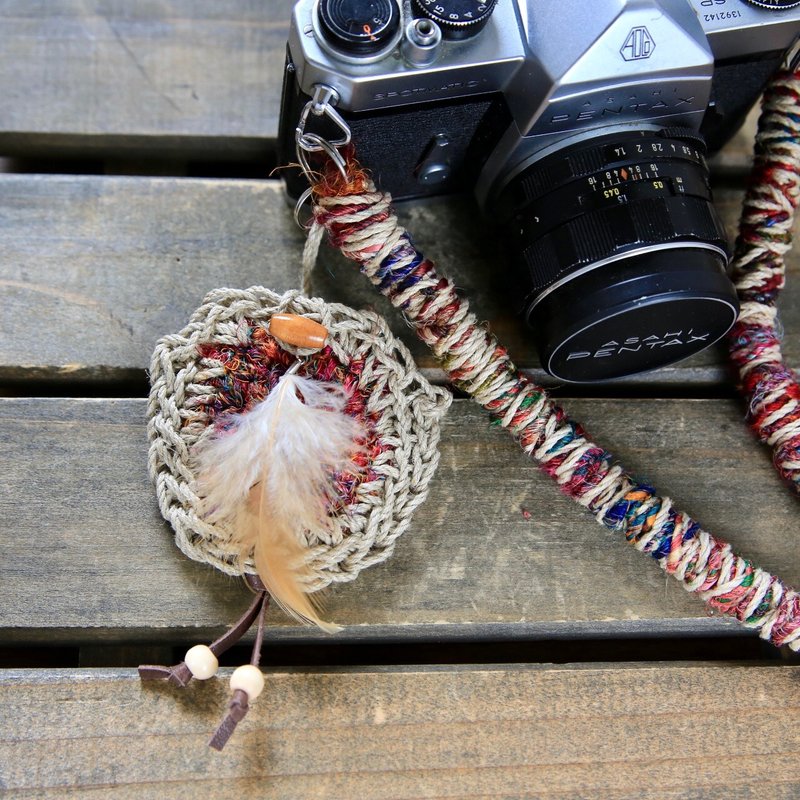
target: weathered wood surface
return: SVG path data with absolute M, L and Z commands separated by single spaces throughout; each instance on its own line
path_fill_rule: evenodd
M 469 401 L 457 401 L 444 422 L 441 463 L 428 498 L 388 563 L 364 571 L 354 583 L 338 586 L 328 594 L 328 616 L 347 626 L 340 640 L 509 638 L 739 633 L 739 625 L 707 616 L 704 606 L 660 570 L 654 560 L 635 551 L 556 490 L 501 429 L 489 428 L 486 416 Z M 234 621 L 249 599 L 238 582 L 185 558 L 172 543 L 171 533 L 160 517 L 146 471 L 144 400 L 7 399 L 0 401 L 0 460 L 5 466 L 0 488 L 0 640 L 83 643 L 106 641 L 150 643 L 201 639 Z M 742 409 L 735 401 L 603 400 L 566 400 L 566 407 L 635 474 L 650 481 L 715 534 L 791 584 L 800 585 L 800 560 L 792 532 L 797 527 L 798 501 L 777 481 L 765 450 L 756 444 L 741 422 Z M 291 624 L 275 609 L 268 618 L 275 640 L 326 639 L 326 635 Z
M 596 666 L 588 667 L 496 667 L 270 672 L 265 694 L 221 757 L 204 746 L 228 698 L 224 680 L 177 690 L 141 686 L 132 670 L 0 671 L 0 794 L 7 797 L 192 798 L 200 789 L 217 797 L 572 797 L 708 799 L 738 796 L 797 798 L 798 667 Z M 113 393 L 123 378 L 141 378 L 157 337 L 182 327 L 207 290 L 225 285 L 297 288 L 302 239 L 276 181 L 1 175 L 0 180 L 0 381 L 44 380 L 50 392 L 75 380 L 101 381 Z M 649 559 L 626 546 L 558 492 L 475 407 L 459 400 L 445 420 L 441 465 L 428 499 L 391 560 L 329 593 L 329 616 L 347 626 L 337 641 L 427 641 L 738 634 L 740 627 L 712 617 Z M 273 159 L 290 0 L 0 1 L 0 155 L 67 155 L 127 160 L 151 175 L 193 159 Z M 239 583 L 182 557 L 158 511 L 146 471 L 144 400 L 0 399 L 0 639 L 4 644 L 59 643 L 81 647 L 81 664 L 114 663 L 102 651 L 112 642 L 133 652 L 206 639 L 234 620 L 249 598 Z M 741 425 L 742 408 L 734 401 L 567 400 L 568 409 L 627 465 L 761 565 L 800 586 L 800 562 L 790 532 L 796 528 L 798 504 L 778 482 L 764 452 Z M 510 313 L 493 246 L 467 199 L 403 207 L 401 219 L 505 341 L 521 366 L 541 374 L 525 334 Z M 315 290 L 327 298 L 385 312 L 431 376 L 442 378 L 427 352 L 353 268 L 324 247 L 314 278 Z M 708 353 L 644 379 L 649 388 L 719 386 L 727 374 L 720 352 Z M 800 259 L 793 255 L 783 310 L 789 363 L 800 365 Z M 714 160 L 716 175 L 740 186 L 750 150 L 751 125 Z M 272 641 L 333 641 L 292 623 L 275 610 L 268 619 Z M 721 188 L 718 201 L 732 232 L 742 193 Z
M 151 0 L 146 4 L 123 0 L 57 0 L 1 0 L 0 5 L 0 39 L 6 44 L 0 51 L 0 154 L 142 155 L 184 158 L 254 158 L 273 151 L 278 125 L 280 95 L 292 0 L 226 0 Z M 719 162 L 723 169 L 740 169 L 748 163 L 752 147 L 751 122 L 727 147 Z
M 208 290 L 222 286 L 265 285 L 278 291 L 299 287 L 303 233 L 294 222 L 278 181 L 212 180 L 114 177 L 0 175 L 0 296 L 4 305 L 0 323 L 0 379 L 112 379 L 142 374 L 158 337 L 181 329 Z M 401 207 L 400 215 L 415 239 L 467 296 L 479 318 L 488 320 L 519 365 L 542 376 L 528 333 L 510 309 L 510 292 L 497 265 L 497 248 L 481 225 L 475 225 L 472 203 L 463 199 L 430 201 Z M 421 366 L 441 380 L 430 352 L 415 338 L 401 318 L 345 259 L 324 245 L 314 276 L 314 291 L 329 300 L 375 309 L 389 318 L 395 331 L 411 346 Z M 630 378 L 620 383 L 714 384 L 726 381 L 727 371 L 721 347 L 647 376 Z M 786 331 L 785 352 L 790 365 L 800 362 L 800 256 L 790 255 L 790 273 L 781 306 Z M 741 192 L 721 189 L 718 204 L 731 230 L 735 229 Z
M 277 133 L 279 105 L 291 0 L 227 0 L 153 0 L 143 3 L 126 0 L 60 0 L 56 3 L 39 0 L 1 0 L 0 11 L 0 111 L 0 150 L 4 155 L 60 152 L 86 157 L 89 153 L 163 155 L 175 157 L 254 158 L 272 150 Z
M 726 800 L 732 796 L 788 800 L 800 794 L 797 761 L 800 739 L 799 668 L 653 664 L 645 666 L 420 668 L 267 673 L 266 689 L 221 755 L 205 746 L 227 700 L 226 680 L 211 681 L 180 691 L 167 686 L 142 686 L 132 670 L 0 671 L 0 786 L 5 797 L 34 796 L 39 799 L 71 797 L 134 798 L 193 797 L 199 792 L 218 798 L 409 798 L 604 798 L 608 800 Z
M 182 328 L 207 291 L 223 286 L 243 287 L 261 283 L 279 292 L 299 287 L 303 237 L 274 182 L 223 181 L 188 179 L 90 178 L 0 175 L 0 217 L 4 222 L 0 243 L 0 292 L 4 308 L 0 321 L 0 378 L 35 377 L 51 379 L 116 378 L 142 374 L 158 337 Z

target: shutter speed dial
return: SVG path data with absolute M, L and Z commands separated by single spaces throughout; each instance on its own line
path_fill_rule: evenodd
M 781 10 L 791 8 L 800 5 L 800 0 L 744 0 L 749 4 L 770 10 Z
M 413 9 L 422 15 L 436 22 L 440 27 L 444 38 L 454 40 L 470 38 L 482 30 L 495 8 L 496 0 L 413 0 Z

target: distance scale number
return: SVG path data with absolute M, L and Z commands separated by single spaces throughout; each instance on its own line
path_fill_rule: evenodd
M 626 193 L 625 195 L 619 185 L 610 188 L 602 190 L 603 197 L 606 199 L 616 198 L 620 202 L 624 203 L 630 201 Z M 660 191 L 667 189 L 663 180 L 652 180 L 649 185 L 653 190 Z
M 607 200 L 616 199 L 620 204 L 631 201 L 627 191 L 632 190 L 637 197 L 650 196 L 684 194 L 686 190 L 682 176 L 660 177 L 658 164 L 653 163 L 644 165 L 636 164 L 609 170 L 587 178 L 586 183 L 592 190 L 593 196 Z M 583 205 L 588 198 L 584 198 Z

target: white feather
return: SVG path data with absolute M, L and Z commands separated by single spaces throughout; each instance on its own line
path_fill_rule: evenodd
M 230 416 L 228 427 L 215 433 L 196 449 L 197 480 L 203 499 L 202 509 L 206 520 L 228 526 L 243 558 L 253 554 L 258 572 L 274 599 L 295 617 L 332 631 L 336 627 L 322 621 L 303 586 L 310 573 L 304 559 L 307 554 L 305 532 L 330 531 L 332 524 L 328 509 L 335 490 L 333 472 L 354 470 L 353 456 L 360 448 L 363 435 L 359 422 L 344 412 L 348 397 L 343 387 L 289 374 L 284 375 L 266 399 L 247 412 Z

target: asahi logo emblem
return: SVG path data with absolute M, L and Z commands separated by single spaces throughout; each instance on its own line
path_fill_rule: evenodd
M 652 54 L 656 46 L 654 41 L 647 28 L 642 26 L 632 28 L 628 35 L 620 50 L 622 57 L 627 61 L 640 60 L 649 58 Z
M 709 344 L 710 333 L 697 333 L 691 329 L 687 331 L 667 332 L 662 335 L 653 334 L 646 337 L 630 337 L 621 342 L 614 340 L 610 340 L 595 350 L 584 350 L 570 352 L 567 356 L 567 361 L 586 358 L 605 358 L 643 351 L 660 349 L 665 349 L 670 347 L 691 345 L 697 343 Z

